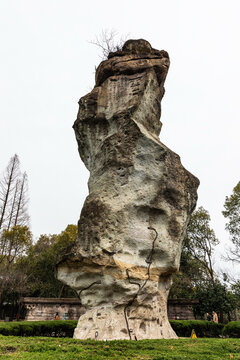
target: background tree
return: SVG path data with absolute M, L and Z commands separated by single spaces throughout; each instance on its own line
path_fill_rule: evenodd
M 173 277 L 173 285 L 170 292 L 170 298 L 180 298 L 195 299 L 199 300 L 199 304 L 194 306 L 195 315 L 202 317 L 207 312 L 215 311 L 219 313 L 222 321 L 223 319 L 223 313 L 226 313 L 230 319 L 230 313 L 237 305 L 236 297 L 233 291 L 228 287 L 226 283 L 221 282 L 219 277 L 214 270 L 213 263 L 214 248 L 219 242 L 210 226 L 210 214 L 202 207 L 201 207 L 193 213 L 189 222 L 183 248 L 180 265 L 180 271 Z
M 199 283 L 196 288 L 196 297 L 200 302 L 194 306 L 194 311 L 196 315 L 203 317 L 206 312 L 214 311 L 218 313 L 220 322 L 223 322 L 223 317 L 225 313 L 229 321 L 231 321 L 231 312 L 236 308 L 238 304 L 237 297 L 232 290 L 228 288 L 226 284 L 221 283 L 219 279 L 215 279 L 214 285 L 210 282 L 206 281 Z
M 171 297 L 179 298 L 180 297 L 193 299 L 197 297 L 197 291 L 198 285 L 204 282 L 211 282 L 213 285 L 215 278 L 215 274 L 213 268 L 213 260 L 214 246 L 218 244 L 218 241 L 213 231 L 210 226 L 210 214 L 202 207 L 201 207 L 193 213 L 187 228 L 186 236 L 184 241 L 180 264 L 180 271 L 173 277 L 173 285 L 170 292 Z
M 204 272 L 206 279 L 210 279 L 214 284 L 214 276 L 213 261 L 214 247 L 219 244 L 219 240 L 216 237 L 214 231 L 210 226 L 210 216 L 207 210 L 200 206 L 192 215 L 187 229 L 187 233 L 184 246 L 185 248 L 191 255 L 199 264 L 205 270 Z
M 41 235 L 35 245 L 32 242 L 32 235 L 28 228 L 19 226 L 14 227 L 10 230 L 5 229 L 2 233 L 0 248 L 5 249 L 0 256 L 0 291 L 1 301 L 7 303 L 12 311 L 12 318 L 18 313 L 19 298 L 23 296 L 42 297 L 76 297 L 77 295 L 73 290 L 56 279 L 55 274 L 55 267 L 61 256 L 64 255 L 73 244 L 77 235 L 77 225 L 68 225 L 66 229 L 57 235 Z M 4 318 L 4 307 L 0 305 L 0 317 Z
M 232 242 L 234 247 L 230 249 L 229 248 L 228 258 L 229 260 L 240 263 L 240 182 L 238 182 L 238 184 L 234 187 L 233 192 L 229 197 L 227 196 L 225 200 L 224 206 L 225 210 L 222 213 L 224 216 L 228 221 L 226 225 L 226 230 L 229 232 L 230 236 Z
M 0 302 L 1 308 L 4 301 L 9 302 L 10 297 L 14 302 L 18 299 L 12 295 L 24 290 L 26 279 L 24 271 L 20 271 L 20 267 L 18 266 L 18 262 L 21 257 L 25 256 L 32 243 L 32 235 L 28 227 L 29 219 L 27 208 L 28 199 L 27 192 L 27 175 L 25 171 L 22 175 L 20 171 L 20 162 L 16 153 L 10 160 L 0 180 Z
M 32 246 L 27 256 L 24 260 L 25 264 L 27 280 L 27 289 L 26 296 L 47 297 L 76 297 L 76 293 L 71 289 L 55 278 L 55 267 L 60 257 L 75 241 L 77 234 L 77 225 L 68 225 L 67 228 L 58 235 L 41 235 L 36 244 Z
M 26 171 L 21 175 L 20 168 L 20 164 L 18 156 L 15 154 L 10 160 L 8 165 L 0 181 L 0 232 L 4 229 L 10 230 L 13 226 L 19 225 L 23 226 L 28 225 L 29 219 L 27 208 L 28 198 L 27 194 L 27 190 L 28 184 Z
M 203 268 L 201 263 L 194 258 L 185 246 L 184 246 L 182 251 L 180 263 L 180 268 L 178 272 L 173 276 L 173 282 L 172 286 L 170 290 L 169 298 L 180 299 L 180 298 L 189 299 L 197 299 L 197 286 L 199 282 L 205 278 L 205 268 Z
M 32 234 L 27 226 L 20 226 L 18 225 L 9 230 L 5 228 L 0 235 L 0 305 L 4 299 L 4 293 L 12 287 L 13 281 L 19 278 L 14 271 L 18 272 L 17 268 L 16 263 L 18 259 L 26 254 L 32 243 Z M 23 283 L 19 284 L 19 285 L 23 286 Z
M 3 177 L 1 181 L 0 182 L 0 230 L 5 227 L 8 227 L 7 223 L 8 217 L 8 210 L 11 203 L 11 198 L 14 191 L 14 195 L 15 194 L 14 190 L 17 184 L 19 175 L 20 174 L 19 165 L 19 160 L 17 155 L 15 154 L 10 160 L 8 165 L 3 175 Z

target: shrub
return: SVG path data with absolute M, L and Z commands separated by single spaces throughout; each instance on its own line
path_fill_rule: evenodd
M 55 321 L 51 320 L 52 321 L 24 321 L 14 322 L 0 323 L 0 334 L 6 336 L 10 335 L 17 336 L 34 336 L 57 337 L 73 337 L 74 330 L 77 325 L 77 321 L 73 320 L 59 320 Z M 197 337 L 218 337 L 222 335 L 234 338 L 240 338 L 240 321 L 231 322 L 224 326 L 223 324 L 218 324 L 211 322 L 199 320 L 170 320 L 170 323 L 173 329 L 179 337 L 190 337 L 193 329 L 195 330 Z
M 170 320 L 170 323 L 173 329 L 179 337 L 190 337 L 193 329 L 195 330 L 197 337 L 218 337 L 222 334 L 222 330 L 224 326 L 223 324 L 219 324 L 212 322 L 200 320 Z
M 240 338 L 240 321 L 232 321 L 225 325 L 223 329 L 223 335 L 226 336 L 233 338 Z
M 4 335 L 25 336 L 46 336 L 53 337 L 51 336 L 60 337 L 72 337 L 74 330 L 77 325 L 77 321 L 71 320 L 59 320 L 55 321 L 24 321 L 16 322 L 0 323 L 0 334 Z

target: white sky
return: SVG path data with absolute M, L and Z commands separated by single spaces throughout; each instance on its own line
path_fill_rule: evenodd
M 94 84 L 94 68 L 100 61 L 98 48 L 88 43 L 101 33 L 102 29 L 116 29 L 120 35 L 129 33 L 131 38 L 145 38 L 155 48 L 169 51 L 171 65 L 165 86 L 166 92 L 162 104 L 162 117 L 163 127 L 160 136 L 161 141 L 180 155 L 184 166 L 200 179 L 198 206 L 202 205 L 210 212 L 213 227 L 221 243 L 218 253 L 223 252 L 229 235 L 224 231 L 225 220 L 221 214 L 225 198 L 240 179 L 239 154 L 240 109 L 239 105 L 240 63 L 240 0 L 200 0 L 122 0 L 118 2 L 103 0 L 0 0 L 0 94 L 1 98 L 0 113 L 0 171 L 4 170 L 10 158 L 15 152 L 19 155 L 22 169 L 27 171 L 29 178 L 31 228 L 35 238 L 42 233 L 59 233 L 70 223 L 77 223 L 87 191 L 88 172 L 79 158 L 74 133 L 71 127 L 77 115 L 79 98 L 91 90 Z M 217 266 L 228 267 L 225 263 L 220 264 L 220 255 L 216 260 Z

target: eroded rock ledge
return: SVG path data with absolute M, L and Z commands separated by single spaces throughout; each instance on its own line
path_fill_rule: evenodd
M 170 63 L 167 51 L 154 50 L 146 40 L 128 40 L 121 51 L 110 53 L 108 60 L 102 62 L 96 70 L 96 85 L 90 93 L 80 99 L 78 116 L 74 124 L 74 128 L 81 158 L 90 172 L 89 185 L 89 194 L 85 201 L 80 217 L 78 237 L 74 246 L 58 265 L 58 279 L 69 285 L 77 291 L 87 311 L 79 320 L 74 337 L 82 339 L 91 338 L 112 340 L 117 339 L 176 338 L 176 336 L 168 321 L 167 314 L 167 298 L 171 283 L 171 276 L 179 267 L 182 244 L 189 218 L 196 204 L 199 181 L 182 166 L 179 156 L 170 150 L 159 141 L 161 108 L 161 100 L 164 94 L 164 83 Z

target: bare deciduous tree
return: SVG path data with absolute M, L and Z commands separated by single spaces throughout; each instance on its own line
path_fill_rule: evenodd
M 10 160 L 8 165 L 3 175 L 3 179 L 0 181 L 0 232 L 4 229 L 10 230 L 13 226 L 19 225 L 23 226 L 28 224 L 29 218 L 27 211 L 27 205 L 28 201 L 27 192 L 27 175 L 25 171 L 22 175 L 20 172 L 20 165 L 18 156 L 15 154 Z
M 24 172 L 21 179 L 19 181 L 19 186 L 18 195 L 16 199 L 16 208 L 14 216 L 14 226 L 19 225 L 23 226 L 24 225 L 28 224 L 29 220 L 29 216 L 27 210 L 28 199 L 27 194 L 28 187 L 27 176 L 26 172 Z
M 10 160 L 8 165 L 3 176 L 3 178 L 0 182 L 0 230 L 4 227 L 6 227 L 8 216 L 9 205 L 11 204 L 11 198 L 16 186 L 17 181 L 20 173 L 19 166 L 19 160 L 17 155 L 15 154 Z

